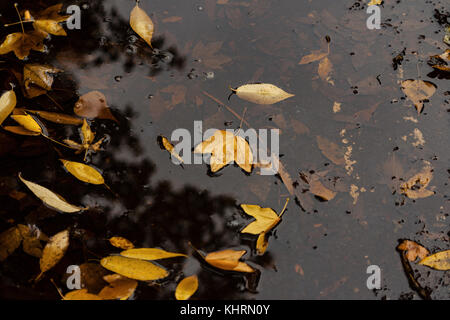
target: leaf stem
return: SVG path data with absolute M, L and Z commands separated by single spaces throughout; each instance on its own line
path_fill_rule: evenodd
M 284 206 L 280 214 L 279 213 L 279 217 L 280 219 L 282 215 L 283 215 L 286 210 L 288 203 L 290 199 L 291 198 L 287 198 Z
M 22 33 L 25 34 L 23 23 L 21 16 L 18 9 L 18 4 L 16 3 L 14 3 L 14 6 L 17 13 L 19 17 L 20 23 L 19 21 L 20 25 L 21 23 Z

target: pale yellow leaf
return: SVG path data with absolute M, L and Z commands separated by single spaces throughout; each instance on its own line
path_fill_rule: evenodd
M 15 107 L 17 102 L 16 97 L 14 90 L 10 90 L 6 92 L 0 97 L 0 125 L 2 124 L 4 120 L 8 117 Z
M 437 270 L 450 270 L 450 250 L 445 250 L 447 251 L 441 251 L 426 257 L 419 262 L 419 264 L 424 265 Z
M 191 276 L 187 277 L 180 281 L 176 288 L 175 295 L 176 299 L 179 300 L 187 300 L 197 291 L 198 287 L 198 278 L 195 274 Z
M 253 103 L 265 105 L 270 104 L 274 104 L 281 101 L 294 96 L 293 94 L 288 93 L 274 85 L 265 83 L 259 84 L 249 84 L 243 85 L 239 87 L 234 92 L 242 99 L 249 101 Z
M 129 278 L 144 281 L 148 281 L 161 279 L 166 277 L 170 274 L 166 270 L 158 266 L 151 262 L 138 259 L 129 258 L 121 256 L 110 256 L 102 259 L 100 263 L 105 268 L 109 270 Z
M 152 21 L 145 11 L 143 10 L 136 3 L 136 5 L 131 12 L 130 17 L 130 25 L 133 30 L 152 48 L 151 42 L 154 30 L 154 25 Z

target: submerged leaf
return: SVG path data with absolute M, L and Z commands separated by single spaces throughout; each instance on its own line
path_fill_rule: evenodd
M 424 265 L 437 270 L 450 270 L 450 250 L 445 250 L 447 251 L 441 251 L 426 257 L 419 262 L 419 264 Z
M 161 249 L 155 248 L 133 248 L 127 250 L 120 253 L 122 256 L 132 258 L 146 260 L 155 260 L 171 258 L 176 257 L 187 257 L 185 254 L 169 252 Z
M 243 85 L 234 90 L 237 95 L 241 98 L 248 101 L 258 104 L 266 105 L 267 104 L 274 104 L 281 101 L 294 96 L 293 94 L 288 93 L 274 85 L 270 84 L 262 83 L 260 84 L 249 84 Z
M 3 261 L 19 247 L 21 242 L 22 242 L 22 236 L 18 228 L 16 227 L 12 227 L 0 234 L 0 261 Z
M 320 60 L 324 58 L 328 55 L 328 52 L 317 51 L 313 51 L 312 53 L 303 57 L 302 58 L 298 64 L 301 65 L 306 64 Z
M 433 191 L 427 189 L 430 182 L 433 177 L 432 169 L 430 165 L 425 166 L 420 172 L 416 174 L 408 180 L 400 185 L 400 192 L 406 196 L 411 199 L 416 199 L 428 197 L 435 194 Z
M 66 252 L 69 246 L 69 232 L 67 229 L 56 234 L 49 239 L 49 241 L 44 248 L 40 262 L 40 266 L 41 274 L 35 279 L 37 280 L 41 277 L 43 273 L 51 269 L 62 259 Z
M 0 125 L 2 124 L 4 120 L 8 117 L 15 107 L 17 102 L 16 95 L 14 91 L 15 90 L 10 90 L 6 92 L 0 97 Z
M 191 276 L 187 277 L 180 281 L 176 288 L 175 294 L 176 300 L 187 300 L 197 291 L 198 287 L 198 278 L 195 274 Z
M 32 192 L 48 206 L 56 210 L 68 213 L 72 213 L 80 211 L 86 209 L 79 207 L 70 204 L 60 196 L 48 189 L 30 181 L 28 181 L 21 177 L 19 173 L 19 178 Z
M 43 42 L 47 35 L 44 32 L 37 30 L 26 33 L 20 32 L 9 34 L 4 41 L 0 46 L 0 55 L 7 54 L 13 50 L 18 59 L 22 60 L 26 58 L 29 54 L 31 50 L 43 52 L 45 51 L 45 48 Z
M 121 256 L 110 256 L 102 259 L 100 262 L 103 267 L 109 270 L 129 278 L 144 281 L 148 281 L 161 279 L 166 277 L 170 274 L 166 270 L 148 261 L 137 259 L 129 258 Z
M 140 8 L 137 2 L 130 14 L 130 25 L 133 30 L 152 48 L 151 42 L 154 30 L 154 25 L 152 21 L 145 11 Z
M 402 82 L 401 85 L 402 90 L 409 100 L 413 102 L 419 114 L 423 108 L 423 102 L 434 94 L 436 90 L 436 85 L 428 81 L 418 80 L 414 80 L 410 79 Z

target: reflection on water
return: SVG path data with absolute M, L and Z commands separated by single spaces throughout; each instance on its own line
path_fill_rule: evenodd
M 160 247 L 170 251 L 192 253 L 193 257 L 161 262 L 172 272 L 168 279 L 158 284 L 139 284 L 136 299 L 172 299 L 175 284 L 185 275 L 199 274 L 200 287 L 194 298 L 203 299 L 315 299 L 324 298 L 379 299 L 417 298 L 409 287 L 395 248 L 399 238 L 414 239 L 435 251 L 448 249 L 448 171 L 448 79 L 427 67 L 426 54 L 436 54 L 442 34 L 433 33 L 441 26 L 433 17 L 434 5 L 384 2 L 382 30 L 370 31 L 365 28 L 365 6 L 359 1 L 326 4 L 301 1 L 190 1 L 174 2 L 141 0 L 141 5 L 151 16 L 156 25 L 152 50 L 129 28 L 128 17 L 134 1 L 105 0 L 88 2 L 69 1 L 82 7 L 82 29 L 68 31 L 68 37 L 53 37 L 47 43 L 48 53 L 32 53 L 28 61 L 53 65 L 66 71 L 57 76 L 49 97 L 44 95 L 29 101 L 19 93 L 19 105 L 29 107 L 72 114 L 74 104 L 82 94 L 95 89 L 103 92 L 118 122 L 97 119 L 90 124 L 97 137 L 108 136 L 103 149 L 89 158 L 90 163 L 100 169 L 113 193 L 103 187 L 83 184 L 64 171 L 57 159 L 81 160 L 70 150 L 61 148 L 41 138 L 19 136 L 0 131 L 0 200 L 0 231 L 6 230 L 12 222 L 36 225 L 48 236 L 70 227 L 72 237 L 69 250 L 61 262 L 46 275 L 47 279 L 33 286 L 29 282 L 39 271 L 37 260 L 18 250 L 0 266 L 0 296 L 15 299 L 55 299 L 59 296 L 48 278 L 62 281 L 66 265 L 83 263 L 117 252 L 106 240 L 112 236 L 124 236 L 140 247 Z M 202 119 L 204 128 L 237 128 L 240 122 L 227 107 L 242 115 L 246 107 L 245 121 L 255 128 L 280 128 L 281 160 L 285 166 L 299 199 L 291 201 L 281 223 L 270 236 L 267 254 L 259 257 L 253 250 L 256 239 L 238 233 L 250 220 L 237 208 L 241 203 L 257 204 L 280 211 L 289 192 L 282 176 L 245 175 L 236 167 L 228 166 L 212 178 L 206 165 L 175 166 L 157 144 L 158 134 L 169 136 L 174 129 L 185 128 L 192 131 L 194 121 Z M 205 253 L 233 247 L 248 250 L 245 259 L 259 270 L 254 278 L 218 273 L 197 260 L 189 241 Z M 296 94 L 295 98 L 270 106 L 254 106 L 234 97 L 228 102 L 229 88 L 252 82 L 274 83 Z M 18 171 L 28 179 L 47 186 L 73 203 L 87 205 L 90 209 L 80 214 L 60 214 L 43 206 L 16 179 Z M 421 168 L 424 160 L 431 162 L 434 169 L 433 185 L 437 193 L 432 197 L 413 201 L 395 192 L 396 179 L 405 178 Z M 420 76 L 436 84 L 437 91 L 420 116 L 409 104 L 399 88 L 398 81 Z M 334 70 L 324 82 L 318 74 L 318 62 L 299 66 L 300 58 L 316 50 L 327 51 L 326 35 L 331 38 L 329 58 Z M 25 64 L 10 54 L 1 57 L 2 89 L 7 90 Z M 444 284 L 450 281 L 445 275 L 421 269 L 419 282 L 434 287 L 433 297 L 449 298 Z M 337 193 L 335 199 L 323 202 L 312 195 L 308 182 L 316 177 Z M 374 263 L 382 269 L 382 289 L 373 291 L 366 288 L 366 267 Z M 79 139 L 78 128 L 48 123 L 49 134 L 56 139 Z M 10 4 L 0 4 L 0 24 L 11 23 L 18 17 Z M 20 8 L 38 11 L 57 2 L 19 1 Z M 318 141 L 342 151 L 343 165 L 322 150 Z M 426 140 L 424 145 L 413 146 L 415 128 L 420 128 Z M 403 51 L 401 63 L 392 69 L 392 59 Z M 19 200 L 9 196 L 14 189 L 27 195 Z M 1 37 L 21 29 L 1 29 Z

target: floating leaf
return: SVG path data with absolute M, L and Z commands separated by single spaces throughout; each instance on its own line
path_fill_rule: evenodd
M 265 252 L 268 246 L 268 242 L 267 237 L 265 232 L 263 232 L 259 234 L 258 239 L 257 237 L 256 249 L 259 255 L 263 255 Z
M 107 282 L 102 278 L 110 272 L 97 263 L 84 263 L 79 266 L 80 268 L 80 277 L 81 287 L 86 289 L 90 292 L 98 293 L 98 292 L 107 285 Z
M 96 118 L 114 120 L 112 121 L 118 122 L 116 118 L 112 114 L 107 104 L 106 98 L 104 94 L 98 91 L 91 91 L 81 96 L 75 104 L 74 109 L 74 113 L 79 116 L 90 119 Z
M 413 102 L 419 114 L 423 108 L 423 102 L 434 94 L 436 90 L 436 85 L 428 81 L 418 80 L 414 80 L 410 79 L 402 82 L 401 85 L 402 90 L 409 100 Z
M 17 102 L 16 96 L 14 90 L 10 90 L 6 92 L 0 97 L 0 125 L 2 124 L 4 120 L 8 117 L 15 107 Z
M 162 146 L 174 157 L 179 161 L 182 163 L 184 163 L 184 162 L 180 155 L 174 150 L 174 146 L 172 145 L 168 139 L 163 136 L 159 136 L 159 138 L 161 141 Z
M 96 169 L 88 165 L 82 163 L 76 162 L 60 159 L 66 169 L 79 180 L 85 182 L 98 185 L 105 183 L 104 179 L 100 172 Z
M 447 251 L 441 251 L 426 257 L 419 262 L 419 264 L 424 265 L 437 270 L 450 270 L 450 250 L 445 250 Z
M 136 2 L 136 5 L 131 12 L 130 17 L 130 25 L 133 30 L 152 48 L 151 42 L 154 30 L 154 25 L 152 21 L 145 11 L 140 8 Z
M 23 81 L 27 98 L 33 98 L 47 93 L 47 91 L 50 91 L 53 83 L 53 77 L 51 74 L 63 71 L 48 65 L 32 64 L 25 64 L 23 71 Z
M 39 185 L 30 181 L 28 181 L 21 177 L 20 173 L 19 176 L 20 179 L 32 192 L 48 206 L 56 210 L 68 213 L 72 213 L 80 211 L 86 209 L 79 207 L 70 204 L 60 196 L 46 188 Z
M 40 133 L 34 132 L 27 130 L 21 126 L 6 126 L 2 128 L 12 133 L 21 135 L 32 136 L 36 136 L 40 135 Z
M 18 228 L 16 227 L 12 227 L 0 234 L 0 261 L 3 261 L 19 247 L 21 242 L 22 242 L 22 236 Z
M 35 232 L 32 231 L 29 226 L 18 224 L 17 227 L 19 230 L 23 239 L 22 245 L 23 249 L 24 252 L 32 256 L 39 258 L 41 258 L 42 254 L 42 245 L 40 241 L 41 237 L 39 235 L 40 231 L 36 236 Z
M 93 144 L 92 143 L 95 137 L 95 133 L 91 129 L 85 118 L 82 122 L 81 134 L 81 138 L 82 144 L 76 142 L 69 139 L 65 139 L 64 142 L 71 148 L 77 150 L 76 154 L 80 153 L 85 150 L 84 160 L 86 160 L 87 155 L 90 151 L 94 152 L 98 152 L 100 150 L 102 142 L 107 137 L 104 137 Z
M 187 277 L 180 281 L 177 286 L 176 288 L 175 295 L 176 300 L 187 300 L 197 291 L 198 287 L 198 278 L 195 274 L 191 276 Z
M 68 248 L 69 244 L 69 232 L 67 229 L 56 234 L 49 239 L 49 241 L 44 248 L 40 262 L 40 267 L 41 273 L 36 279 L 37 282 L 43 274 L 44 273 L 52 268 L 62 259 L 66 252 Z
M 410 240 L 403 240 L 397 247 L 397 249 L 402 251 L 406 251 L 406 257 L 409 261 L 414 262 L 417 258 L 422 259 L 429 255 L 429 251 L 426 248 L 415 242 Z
M 241 208 L 248 214 L 254 217 L 256 220 L 245 227 L 241 232 L 242 233 L 259 234 L 263 232 L 266 232 L 270 230 L 276 225 L 277 225 L 280 220 L 280 218 L 277 213 L 270 208 L 263 208 L 257 205 L 241 204 Z
M 148 281 L 161 279 L 167 277 L 169 273 L 164 269 L 148 261 L 137 259 L 129 258 L 121 256 L 110 256 L 102 259 L 100 262 L 103 267 L 109 270 L 129 278 L 144 281 Z
M 20 32 L 9 34 L 4 41 L 0 46 L 0 55 L 7 54 L 13 50 L 18 59 L 22 60 L 26 58 L 29 54 L 31 50 L 43 52 L 45 51 L 43 41 L 46 37 L 46 33 L 36 30 L 26 33 Z
M 218 171 L 229 163 L 233 161 L 239 165 L 243 169 L 248 172 L 252 171 L 253 155 L 249 145 L 245 139 L 239 136 L 234 135 L 232 132 L 221 130 L 216 130 L 213 136 L 196 146 L 193 153 L 203 153 L 212 154 L 210 161 L 211 171 L 214 172 Z
M 26 114 L 28 115 L 12 115 L 11 118 L 21 125 L 25 130 L 35 133 L 37 135 L 39 135 L 43 133 L 43 127 L 33 116 Z
M 118 248 L 124 249 L 125 250 L 134 248 L 134 245 L 128 239 L 121 237 L 111 237 L 109 240 L 110 244 Z
M 270 84 L 262 83 L 260 84 L 249 84 L 243 85 L 234 90 L 233 91 L 242 99 L 249 101 L 253 103 L 265 105 L 268 104 L 274 104 L 281 101 L 294 96 L 293 94 L 288 93 L 274 85 Z
M 185 254 L 169 252 L 161 249 L 155 248 L 132 248 L 134 249 L 129 249 L 120 253 L 122 256 L 132 258 L 146 260 L 155 260 L 171 258 L 176 257 L 187 257 Z
M 64 29 L 59 23 L 66 21 L 70 16 L 68 15 L 60 15 L 62 8 L 62 4 L 57 4 L 50 7 L 35 15 L 34 19 L 28 12 L 28 18 L 34 20 L 33 26 L 36 30 L 55 35 L 60 36 L 68 36 Z
M 130 279 L 121 275 L 117 274 L 112 274 L 104 276 L 104 280 L 110 284 L 104 287 L 98 294 L 99 297 L 105 300 L 115 300 L 119 299 L 122 300 L 126 300 L 130 298 L 134 292 L 137 287 L 138 283 L 136 280 Z
M 88 290 L 84 288 L 85 289 L 74 290 L 67 293 L 63 298 L 63 300 L 103 300 L 99 296 L 91 293 L 88 293 Z
M 68 125 L 82 125 L 84 119 L 81 119 L 77 117 L 65 114 L 59 113 L 50 112 L 38 110 L 33 110 L 25 109 L 24 111 L 27 113 L 35 114 L 36 115 L 43 119 L 47 120 L 54 123 Z
M 368 4 L 368 6 L 376 5 L 380 5 L 383 1 L 384 0 L 371 0 Z
M 207 254 L 204 258 L 206 262 L 215 267 L 221 269 L 231 271 L 251 273 L 255 271 L 254 269 L 244 262 L 238 260 L 247 252 L 244 250 L 238 250 L 240 251 L 229 249 L 220 251 L 214 252 Z
M 431 56 L 428 62 L 429 65 L 433 67 L 433 68 L 441 71 L 450 72 L 450 49 L 447 49 L 443 54 L 439 55 Z
M 431 166 L 427 165 L 427 166 L 423 168 L 420 172 L 416 174 L 408 180 L 400 185 L 400 192 L 404 194 L 408 197 L 412 199 L 416 199 L 428 197 L 435 194 L 433 191 L 426 189 L 428 186 L 433 176 L 432 170 Z
M 209 69 L 216 69 L 220 70 L 223 69 L 223 65 L 228 63 L 233 60 L 229 57 L 219 53 L 223 45 L 223 41 L 214 41 L 204 45 L 200 40 L 194 47 L 191 54 L 195 59 L 205 67 Z

